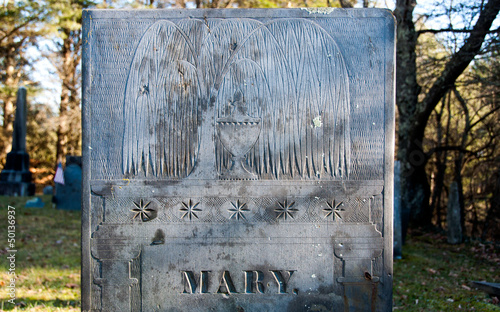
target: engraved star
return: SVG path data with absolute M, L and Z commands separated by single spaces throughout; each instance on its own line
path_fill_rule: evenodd
M 326 214 L 324 217 L 324 218 L 328 218 L 331 214 L 334 221 L 335 220 L 341 220 L 342 218 L 339 212 L 346 211 L 342 208 L 339 207 L 344 205 L 343 202 L 341 202 L 337 204 L 336 204 L 334 199 L 331 203 L 330 203 L 331 202 L 327 202 L 329 208 L 323 209 L 324 212 L 326 212 Z
M 249 211 L 248 207 L 247 209 L 246 207 L 246 203 L 240 203 L 238 199 L 237 204 L 231 203 L 234 208 L 231 208 L 227 210 L 233 213 L 232 214 L 229 219 L 232 219 L 234 216 L 236 220 L 244 219 L 245 221 L 246 219 L 244 215 L 243 212 Z
M 279 202 L 278 203 L 280 207 L 280 208 L 275 209 L 275 213 L 276 211 L 278 214 L 276 218 L 277 219 L 281 218 L 282 216 L 285 221 L 288 218 L 294 219 L 293 213 L 297 212 L 299 210 L 295 208 L 292 208 L 295 203 L 295 202 L 288 203 L 286 199 L 283 203 Z
M 197 220 L 198 219 L 198 215 L 197 217 L 196 212 L 201 212 L 202 210 L 198 208 L 195 208 L 198 206 L 199 202 L 195 204 L 194 205 L 191 199 L 190 199 L 188 204 L 182 202 L 183 207 L 179 209 L 181 210 L 179 211 L 183 211 L 184 213 L 181 218 L 184 219 L 187 215 L 190 221 L 194 216 Z
M 151 219 L 151 214 L 154 210 L 155 209 L 147 208 L 151 203 L 151 202 L 144 204 L 144 201 L 141 199 L 139 203 L 133 202 L 136 207 L 137 208 L 131 209 L 132 212 L 136 212 L 132 219 L 134 219 L 138 216 L 140 216 L 140 220 L 144 222 L 150 221 Z

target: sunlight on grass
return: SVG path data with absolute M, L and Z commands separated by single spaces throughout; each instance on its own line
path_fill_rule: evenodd
M 16 282 L 16 292 L 18 309 L 29 310 L 43 309 L 45 311 L 72 311 L 79 306 L 80 296 L 80 276 L 79 271 L 66 269 L 42 268 L 31 268 L 26 270 L 21 271 Z M 12 304 L 4 302 L 9 299 L 5 292 L 1 292 L 0 298 L 3 302 L 2 309 L 8 310 L 12 308 Z M 5 273 L 0 273 L 0 281 L 8 280 L 9 276 Z M 63 309 L 59 307 L 69 307 Z M 57 307 L 57 310 L 52 309 Z
M 0 285 L 2 290 L 0 294 L 0 309 L 7 311 L 80 311 L 80 224 L 81 213 L 77 211 L 64 211 L 53 209 L 50 196 L 40 196 L 45 204 L 45 208 L 24 208 L 25 202 L 32 197 L 6 197 L 0 196 L 0 224 L 7 224 L 7 205 L 15 207 L 16 215 L 16 272 L 17 276 L 16 285 L 16 307 L 6 301 L 11 298 L 8 295 L 6 284 L 11 278 L 7 273 L 7 261 L 0 261 Z M 7 231 L 0 231 L 0 241 L 7 242 Z M 0 256 L 5 259 L 7 251 L 4 247 L 0 252 Z

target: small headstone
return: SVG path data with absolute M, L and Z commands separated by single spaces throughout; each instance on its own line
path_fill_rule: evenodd
M 83 104 L 84 160 L 82 229 L 82 311 L 392 311 L 394 95 L 394 17 L 386 10 L 349 10 L 329 8 L 260 10 L 91 10 L 83 12 Z
M 460 208 L 458 188 L 456 181 L 453 181 L 450 186 L 449 191 L 449 196 L 447 208 L 447 240 L 449 244 L 457 244 L 461 243 L 463 239 L 462 234 L 461 221 Z
M 27 116 L 26 88 L 20 87 L 17 92 L 16 111 L 13 133 L 12 150 L 7 155 L 6 163 L 4 168 L 0 174 L 0 195 L 15 196 L 33 196 L 35 191 L 35 186 L 32 182 L 32 176 L 29 167 L 29 156 L 26 150 L 26 136 L 27 126 L 26 128 Z
M 49 186 L 45 186 L 43 189 L 43 194 L 46 195 L 53 195 L 53 186 L 47 185 Z
M 394 259 L 402 259 L 402 231 L 401 208 L 401 196 L 400 173 L 400 161 L 395 161 L 394 166 L 394 227 L 394 243 L 393 247 L 394 251 Z
M 28 200 L 25 205 L 25 208 L 43 208 L 45 205 L 45 203 L 43 203 L 42 199 L 38 197 L 35 197 L 35 198 Z
M 56 204 L 57 209 L 66 210 L 81 210 L 82 186 L 82 178 L 81 157 L 77 156 L 66 156 L 66 167 L 64 171 L 64 184 L 56 183 L 54 201 Z
M 496 283 L 481 281 L 473 281 L 472 283 L 473 287 L 480 289 L 485 292 L 491 296 L 496 296 L 500 298 L 500 283 Z

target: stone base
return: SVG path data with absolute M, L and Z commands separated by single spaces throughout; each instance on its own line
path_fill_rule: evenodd
M 12 151 L 7 154 L 7 160 L 4 168 L 0 174 L 0 195 L 11 196 L 33 196 L 35 192 L 35 184 L 31 183 L 32 174 L 29 170 L 29 155 L 23 151 Z
M 6 161 L 6 163 L 3 171 L 29 172 L 29 155 L 24 151 L 12 151 L 7 154 Z
M 9 196 L 33 196 L 35 193 L 35 184 L 33 183 L 19 182 L 0 182 L 0 195 Z

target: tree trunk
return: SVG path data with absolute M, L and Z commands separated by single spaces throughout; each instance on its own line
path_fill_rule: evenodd
M 436 226 L 440 229 L 442 229 L 442 223 L 440 209 L 440 204 L 442 191 L 444 187 L 444 179 L 447 166 L 446 163 L 447 151 L 438 151 L 436 155 L 436 170 L 437 172 L 435 177 L 430 206 L 430 217 L 432 218 L 435 214 L 437 219 L 436 222 Z M 448 100 L 446 105 L 446 95 L 442 100 L 442 104 L 440 112 L 436 113 L 437 133 L 437 148 L 443 146 L 442 140 L 443 138 L 441 120 L 442 116 L 445 106 L 449 106 L 448 107 L 448 111 L 449 113 L 450 101 L 450 94 L 448 94 Z M 448 113 L 444 145 L 447 146 L 448 145 L 451 114 Z
M 61 49 L 59 53 L 62 61 L 62 67 L 59 75 L 62 81 L 61 99 L 59 113 L 59 123 L 57 131 L 56 157 L 57 161 L 63 161 L 66 155 L 78 153 L 80 150 L 81 133 L 79 100 L 77 96 L 77 76 L 76 69 L 80 59 L 79 55 L 80 43 L 75 40 L 75 36 L 79 36 L 79 31 L 75 32 L 65 30 L 65 38 Z
M 431 113 L 442 98 L 453 86 L 456 80 L 479 52 L 485 37 L 497 15 L 500 8 L 500 0 L 489 0 L 483 8 L 469 36 L 459 51 L 452 56 L 445 66 L 443 71 L 433 84 L 421 102 L 417 101 L 421 89 L 416 80 L 416 57 L 415 50 L 417 37 L 413 20 L 413 11 L 416 4 L 416 0 L 397 0 L 395 14 L 398 23 L 397 34 L 397 52 L 396 99 L 399 115 L 398 151 L 397 156 L 401 163 L 401 174 L 404 232 L 410 220 L 413 227 L 427 225 L 429 218 L 429 201 L 430 191 L 425 168 L 427 159 L 422 147 L 425 129 Z
M 342 8 L 351 8 L 353 7 L 352 3 L 348 0 L 339 0 L 339 3 Z
M 491 197 L 489 205 L 490 207 L 487 214 L 482 232 L 481 239 L 486 241 L 487 239 L 499 241 L 500 239 L 500 178 L 500 168 L 497 169 L 496 176 L 496 182 L 492 197 Z M 500 162 L 500 159 L 497 159 L 497 162 Z
M 69 45 L 70 36 L 67 36 L 63 41 L 63 45 L 60 53 L 62 57 L 62 69 L 59 75 L 62 81 L 60 104 L 59 111 L 59 121 L 57 133 L 56 158 L 58 162 L 62 162 L 67 153 L 68 143 L 68 135 L 69 129 L 68 116 L 70 104 L 70 95 L 69 97 L 70 92 L 67 87 L 70 81 L 70 75 L 71 53 Z
M 425 172 L 425 167 L 427 160 L 422 148 L 425 127 L 416 114 L 418 102 L 418 95 L 421 89 L 417 82 L 416 55 L 416 48 L 417 36 L 413 20 L 413 11 L 416 4 L 416 0 L 398 0 L 396 5 L 395 14 L 398 25 L 397 31 L 396 78 L 396 101 L 399 113 L 398 150 L 397 157 L 401 162 L 402 203 L 403 235 L 405 234 L 411 220 L 420 225 L 425 218 L 424 211 L 427 211 L 430 193 L 429 186 Z
M 6 78 L 4 83 L 7 91 L 3 100 L 3 121 L 2 130 L 4 139 L 2 151 L 3 159 L 5 159 L 5 155 L 11 150 L 12 144 L 13 125 L 14 121 L 16 92 L 19 85 L 19 76 L 16 70 L 16 62 L 15 57 L 17 53 L 18 47 L 13 41 L 13 38 L 8 37 L 8 51 L 3 60 L 6 74 Z

